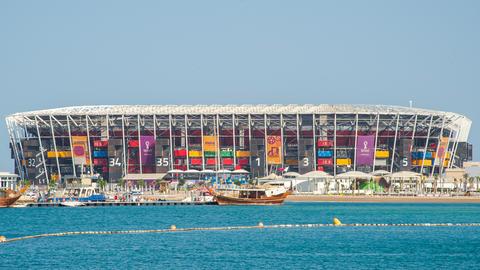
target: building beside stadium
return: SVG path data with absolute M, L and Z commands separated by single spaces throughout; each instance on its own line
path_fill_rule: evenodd
M 45 184 L 52 180 L 58 180 L 85 174 L 99 174 L 113 184 L 127 175 L 156 174 L 172 171 L 219 171 L 244 169 L 254 177 L 264 176 L 272 172 L 286 170 L 303 174 L 317 169 L 335 175 L 349 171 L 370 172 L 380 170 L 391 172 L 404 171 L 414 171 L 429 176 L 441 174 L 448 168 L 459 167 L 463 161 L 471 160 L 472 146 L 467 142 L 471 121 L 464 116 L 455 113 L 405 107 L 374 105 L 154 105 L 117 106 L 86 106 L 51 109 L 12 114 L 6 118 L 10 139 L 11 155 L 15 162 L 15 173 L 36 184 Z

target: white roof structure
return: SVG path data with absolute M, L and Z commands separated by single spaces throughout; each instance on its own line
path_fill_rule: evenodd
M 424 115 L 445 116 L 453 123 L 461 128 L 460 140 L 466 141 L 471 125 L 471 120 L 464 116 L 456 113 L 431 110 L 398 106 L 378 105 L 320 104 L 316 105 L 312 104 L 305 104 L 301 105 L 293 104 L 275 104 L 237 105 L 231 104 L 229 105 L 110 105 L 78 106 L 32 111 L 13 114 L 7 117 L 7 121 L 23 122 L 24 120 L 31 121 L 30 117 L 55 115 L 53 116 L 68 115 L 72 116 L 81 115 L 99 116 L 104 115 L 194 115 L 202 114 L 207 115 L 256 114 L 327 114 L 331 113 L 346 114 L 377 114 Z
M 273 104 L 269 105 L 261 104 L 255 105 L 107 105 L 85 106 L 76 106 L 33 111 L 13 114 L 12 116 L 57 115 L 113 115 L 134 114 L 132 115 L 170 114 L 174 115 L 179 114 L 268 114 L 292 114 L 333 113 L 362 113 L 369 114 L 373 113 L 386 114 L 415 114 L 440 115 L 449 114 L 456 115 L 458 114 L 439 111 L 398 106 L 378 105 L 358 105 L 338 104 L 334 105 L 326 104 L 321 104 L 317 105 L 309 104 L 300 105 L 294 104 Z
M 341 178 L 345 179 L 354 178 L 367 179 L 371 179 L 373 175 L 369 174 L 359 171 L 350 171 L 345 173 L 339 174 L 335 177 L 337 178 Z

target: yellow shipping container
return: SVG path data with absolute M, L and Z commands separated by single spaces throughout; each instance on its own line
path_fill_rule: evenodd
M 432 165 L 432 160 L 428 159 L 426 159 L 423 164 L 424 167 L 431 167 Z M 422 160 L 412 160 L 412 165 L 418 166 L 422 166 Z
M 57 158 L 55 157 L 62 158 L 70 158 L 72 156 L 70 151 L 57 151 L 59 152 L 52 151 L 48 151 L 47 153 L 47 157 L 50 158 Z
M 285 162 L 286 165 L 298 165 L 298 160 L 296 159 L 287 159 Z
M 349 158 L 344 158 L 342 159 L 337 159 L 336 161 L 337 165 L 344 166 L 351 165 L 352 163 L 351 159 Z
M 189 153 L 189 157 L 202 157 L 202 152 L 198 150 L 190 150 Z
M 388 158 L 389 156 L 389 151 L 387 150 L 377 150 L 376 153 L 376 158 Z
M 239 150 L 237 151 L 236 152 L 236 157 L 249 157 L 250 155 L 250 151 L 247 151 Z

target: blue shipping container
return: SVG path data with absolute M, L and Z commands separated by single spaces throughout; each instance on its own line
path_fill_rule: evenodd
M 318 157 L 332 157 L 333 153 L 332 151 L 325 151 L 319 150 L 318 153 Z
M 94 157 L 97 158 L 106 158 L 107 156 L 107 151 L 94 151 L 93 154 Z

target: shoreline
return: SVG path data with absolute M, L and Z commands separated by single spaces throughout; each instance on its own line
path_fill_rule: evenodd
M 291 195 L 286 198 L 286 202 L 347 202 L 357 203 L 361 202 L 368 203 L 480 203 L 480 197 L 470 197 L 466 196 L 450 197 L 416 196 L 372 196 L 360 195 L 356 196 L 348 195 Z

